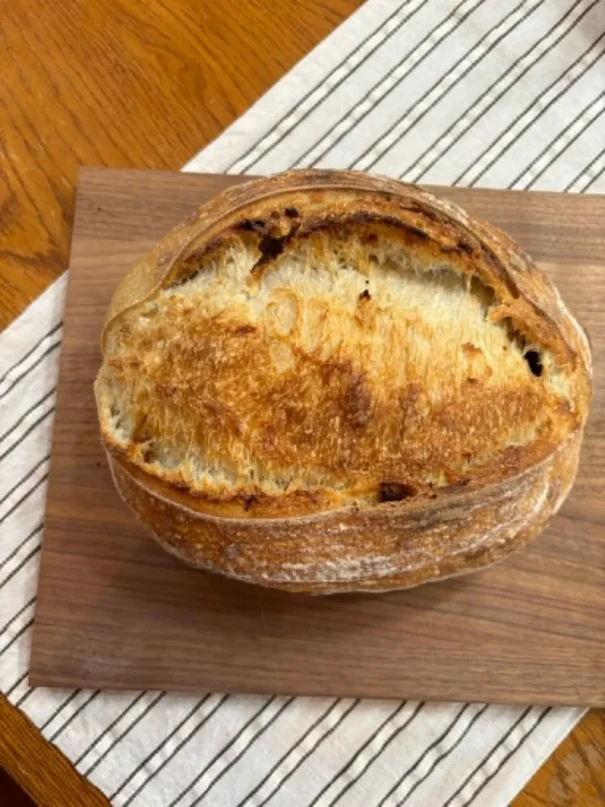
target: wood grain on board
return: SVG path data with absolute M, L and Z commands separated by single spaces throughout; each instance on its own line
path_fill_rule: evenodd
M 206 198 L 242 178 L 235 177 L 86 169 L 81 175 L 74 234 L 30 680 L 35 685 L 351 695 L 545 704 L 605 705 L 605 505 L 602 494 L 605 471 L 605 390 L 597 383 L 605 368 L 605 329 L 599 306 L 605 295 L 605 197 L 443 188 L 440 192 L 506 229 L 542 263 L 590 332 L 595 357 L 597 384 L 579 476 L 570 499 L 544 535 L 500 565 L 476 574 L 404 592 L 315 598 L 267 591 L 189 569 L 155 545 L 115 494 L 98 439 L 92 384 L 100 360 L 98 338 L 108 301 L 119 278 L 144 250 Z

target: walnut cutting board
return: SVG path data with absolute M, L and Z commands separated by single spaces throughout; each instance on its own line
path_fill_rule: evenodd
M 39 588 L 29 683 L 50 686 L 141 688 L 193 691 L 298 693 L 605 706 L 605 384 L 605 197 L 445 188 L 439 191 L 510 232 L 543 265 L 590 333 L 595 359 L 595 396 L 579 473 L 572 495 L 546 533 L 500 565 L 475 574 L 405 592 L 315 598 L 265 591 L 186 568 L 149 539 L 114 491 L 98 439 L 92 385 L 100 359 L 98 337 L 110 295 L 120 277 L 143 251 L 201 202 L 241 177 L 88 169 L 81 173 L 74 231 Z

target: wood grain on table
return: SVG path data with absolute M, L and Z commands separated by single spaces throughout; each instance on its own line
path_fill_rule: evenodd
M 3 79 L 0 88 L 0 328 L 6 325 L 66 268 L 74 202 L 74 187 L 79 164 L 176 169 L 216 136 L 333 28 L 360 5 L 362 0 L 305 0 L 299 3 L 278 3 L 271 0 L 246 0 L 238 4 L 238 14 L 225 13 L 225 3 L 214 0 L 150 0 L 142 5 L 134 0 L 65 0 L 60 4 L 39 0 L 16 0 L 2 4 Z M 514 807 L 594 807 L 605 803 L 605 717 L 593 711 L 582 721 L 514 801 Z M 47 744 L 33 725 L 0 695 L 0 764 L 42 805 L 105 804 L 97 789 L 78 776 L 58 750 Z

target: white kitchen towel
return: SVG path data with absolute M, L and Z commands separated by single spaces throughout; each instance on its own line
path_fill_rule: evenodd
M 27 672 L 41 538 L 65 284 L 62 277 L 0 336 L 0 687 L 114 804 L 138 807 L 240 806 L 340 807 L 498 807 L 507 803 L 583 714 L 581 709 L 520 707 L 338 699 L 207 695 L 191 697 L 155 692 L 66 691 L 28 688 Z M 356 167 L 423 182 L 605 193 L 605 3 L 594 0 L 460 0 L 370 0 L 185 168 L 194 171 L 266 173 L 294 166 Z

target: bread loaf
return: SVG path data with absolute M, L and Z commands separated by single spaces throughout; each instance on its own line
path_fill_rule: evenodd
M 548 279 L 506 234 L 417 187 L 356 172 L 296 171 L 239 185 L 213 199 L 167 236 L 127 274 L 113 296 L 102 337 L 103 361 L 95 386 L 101 433 L 118 492 L 161 544 L 189 564 L 260 585 L 316 593 L 408 587 L 477 569 L 499 560 L 540 532 L 565 498 L 574 479 L 591 392 L 590 352 L 587 338 Z

